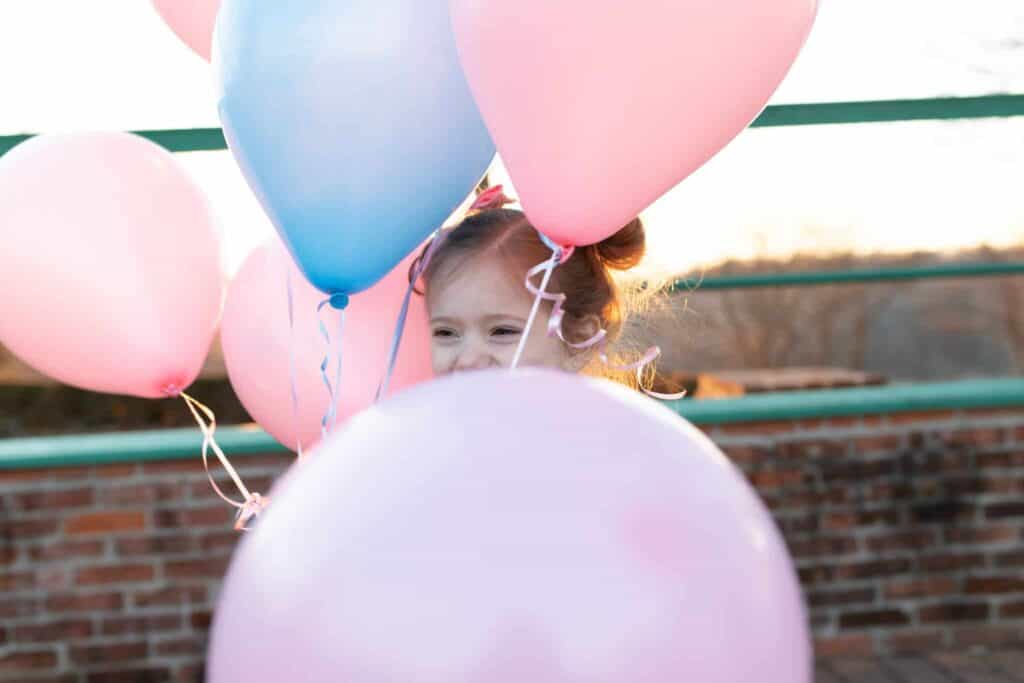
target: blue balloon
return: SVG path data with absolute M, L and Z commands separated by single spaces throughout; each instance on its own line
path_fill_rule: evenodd
M 370 287 L 400 262 L 453 212 L 482 178 L 495 150 L 463 75 L 450 25 L 447 0 L 224 0 L 218 19 L 213 56 L 220 116 L 229 147 L 260 202 L 312 285 L 329 294 L 352 294 Z

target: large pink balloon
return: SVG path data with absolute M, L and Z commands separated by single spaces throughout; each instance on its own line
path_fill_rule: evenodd
M 810 683 L 811 654 L 801 595 L 791 561 L 770 516 L 747 482 L 706 437 L 667 409 L 637 393 L 606 382 L 537 370 L 465 373 L 421 385 L 359 415 L 321 445 L 317 456 L 293 469 L 271 494 L 272 506 L 235 555 L 214 621 L 209 667 L 210 683 L 340 682 L 495 683 Z
M 163 19 L 180 39 L 194 51 L 209 62 L 211 55 L 213 33 L 221 0 L 152 0 L 152 4 Z
M 225 284 L 220 265 L 218 237 L 205 195 L 167 151 L 143 138 L 123 133 L 79 133 L 39 136 L 21 144 L 0 159 L 0 342 L 32 367 L 62 382 L 96 391 L 153 398 L 175 394 L 193 382 L 200 371 L 217 326 Z
M 221 332 L 223 352 L 232 386 L 251 416 L 282 444 L 294 448 L 299 441 L 306 448 L 320 440 L 320 424 L 328 404 L 328 395 L 320 374 L 320 364 L 327 350 L 317 322 L 317 306 L 326 297 L 306 281 L 277 238 L 251 253 L 228 289 Z M 371 289 L 352 297 L 347 310 L 342 348 L 343 362 L 338 416 L 341 420 L 371 404 L 384 373 L 398 311 L 408 283 L 409 257 Z M 396 390 L 431 377 L 430 340 L 425 306 L 421 297 L 415 296 L 412 302 L 390 390 Z M 336 334 L 338 312 L 327 306 L 321 314 L 330 334 Z M 290 271 L 293 290 L 294 330 L 289 327 L 286 277 Z M 290 358 L 294 360 L 299 413 L 292 409 Z
M 714 155 L 755 118 L 784 77 L 809 33 L 817 8 L 817 0 L 449 0 L 458 46 L 470 86 L 531 222 L 558 243 L 584 245 L 597 242 L 610 235 Z

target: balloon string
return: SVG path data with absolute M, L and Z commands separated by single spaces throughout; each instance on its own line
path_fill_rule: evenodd
M 296 454 L 301 461 L 304 457 L 299 426 L 299 403 L 297 385 L 296 360 L 295 353 L 294 291 L 290 264 L 285 262 L 286 276 L 287 303 L 289 330 L 289 370 L 290 390 L 293 416 L 293 426 L 296 436 Z
M 378 386 L 374 402 L 379 402 L 386 394 L 393 374 L 401 341 L 403 336 L 412 295 L 415 291 L 416 284 L 429 265 L 443 238 L 443 230 L 437 230 L 431 238 L 429 246 L 423 256 L 416 264 L 411 275 L 402 303 L 391 342 L 387 364 L 384 376 Z
M 342 348 L 341 344 L 344 329 L 345 311 L 338 308 L 338 327 L 333 341 L 322 318 L 322 310 L 331 303 L 331 299 L 326 299 L 319 304 L 317 309 L 319 329 L 326 345 L 325 355 L 320 365 L 321 378 L 327 390 L 329 399 L 327 408 L 321 422 L 321 434 L 324 439 L 336 421 L 340 387 L 342 360 Z M 328 374 L 328 369 L 332 358 L 336 361 L 336 366 L 333 385 Z
M 552 337 L 556 337 L 571 348 L 581 350 L 596 347 L 599 358 L 606 367 L 623 372 L 636 371 L 637 384 L 643 392 L 651 397 L 663 400 L 677 400 L 686 395 L 685 391 L 671 394 L 655 392 L 643 386 L 643 370 L 660 356 L 661 350 L 656 346 L 649 347 L 637 362 L 624 365 L 617 365 L 612 363 L 607 353 L 607 331 L 601 327 L 592 337 L 582 342 L 574 343 L 566 339 L 563 328 L 565 295 L 561 293 L 555 294 L 546 293 L 547 285 L 554 267 L 559 263 L 567 261 L 572 254 L 572 247 L 560 247 L 551 242 L 543 233 L 538 233 L 545 245 L 552 249 L 553 255 L 551 259 L 530 269 L 527 273 L 525 280 L 525 288 L 535 296 L 534 307 L 528 327 L 541 300 L 552 302 L 552 309 L 548 322 L 547 334 Z M 534 285 L 532 279 L 543 272 L 543 277 L 539 287 Z M 525 333 L 517 353 L 517 359 L 526 339 Z
M 551 300 L 552 296 L 546 293 L 547 288 L 554 270 L 557 266 L 563 253 L 557 246 L 551 246 L 552 254 L 549 259 L 534 267 L 528 272 L 527 279 L 528 288 L 534 295 L 534 301 L 509 369 L 514 369 L 518 367 L 541 304 L 542 300 Z M 529 281 L 532 276 L 543 272 L 542 280 L 539 288 L 532 288 Z
M 203 440 L 201 453 L 204 468 L 211 486 L 220 498 L 237 509 L 235 530 L 248 530 L 246 525 L 250 519 L 258 516 L 267 506 L 269 499 L 258 493 L 251 493 L 246 487 L 215 439 L 216 417 L 211 409 L 182 391 L 181 395 L 203 434 Z M 208 457 L 209 450 L 213 450 L 219 461 L 243 497 L 242 503 L 227 496 L 217 484 L 210 471 Z

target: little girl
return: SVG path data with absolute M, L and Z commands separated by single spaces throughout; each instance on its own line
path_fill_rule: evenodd
M 433 369 L 437 376 L 457 371 L 510 366 L 519 344 L 535 297 L 524 287 L 524 276 L 531 267 L 548 260 L 552 255 L 522 211 L 504 208 L 510 201 L 497 186 L 479 196 L 465 219 L 442 237 L 422 275 L 431 328 Z M 568 259 L 554 269 L 547 291 L 564 294 L 562 331 L 567 342 L 580 344 L 604 328 L 608 341 L 614 341 L 623 327 L 623 297 L 610 272 L 629 269 L 639 263 L 646 247 L 642 221 L 636 219 L 599 244 L 576 248 Z M 543 307 L 529 334 L 519 364 L 550 367 L 572 372 L 584 371 L 598 356 L 594 348 L 575 349 L 547 333 L 551 304 Z

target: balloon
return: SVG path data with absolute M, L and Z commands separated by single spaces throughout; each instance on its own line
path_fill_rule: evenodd
M 226 366 L 234 390 L 252 417 L 282 444 L 294 448 L 298 442 L 306 449 L 319 441 L 321 420 L 328 405 L 328 396 L 318 368 L 325 354 L 325 343 L 319 331 L 316 308 L 325 297 L 306 282 L 277 238 L 251 253 L 228 289 L 221 329 L 221 340 Z M 377 386 L 384 374 L 398 310 L 408 283 L 408 262 L 403 262 L 375 286 L 353 300 L 347 309 L 342 344 L 342 376 L 340 388 L 339 417 L 344 419 L 373 403 Z M 422 297 L 413 297 L 391 386 L 395 390 L 432 377 L 427 315 Z M 292 273 L 294 328 L 288 324 L 287 272 Z M 322 316 L 331 334 L 336 329 L 338 312 L 325 307 Z M 294 362 L 299 414 L 293 410 L 291 392 L 291 367 Z
M 445 0 L 370 0 L 282 2 L 278 0 L 225 0 L 219 19 L 214 58 L 221 120 L 231 151 L 295 259 L 312 284 L 323 292 L 351 294 L 366 289 L 388 272 L 453 212 L 483 175 L 495 151 L 460 71 Z
M 151 0 L 154 7 L 163 19 L 179 38 L 203 59 L 210 60 L 213 35 L 220 0 Z
M 557 243 L 584 246 L 608 237 L 714 155 L 755 118 L 784 77 L 809 33 L 817 8 L 817 0 L 641 0 L 629 3 L 618 0 L 450 0 L 453 25 L 466 76 L 532 224 Z
M 61 382 L 95 391 L 152 398 L 176 395 L 197 378 L 216 330 L 225 285 L 220 266 L 219 243 L 211 212 L 203 193 L 166 150 L 140 137 L 122 133 L 69 133 L 32 137 L 0 158 L 0 341 L 27 364 Z
M 811 683 L 811 650 L 798 581 L 782 540 L 766 510 L 746 481 L 705 436 L 666 408 L 635 392 L 603 381 L 539 370 L 458 373 L 411 389 L 352 418 L 343 430 L 325 440 L 313 457 L 294 468 L 271 493 L 272 504 L 254 532 L 243 540 L 230 568 L 214 620 L 208 673 L 210 683 L 301 681 L 307 683 L 416 681 L 420 683 L 733 683 Z

